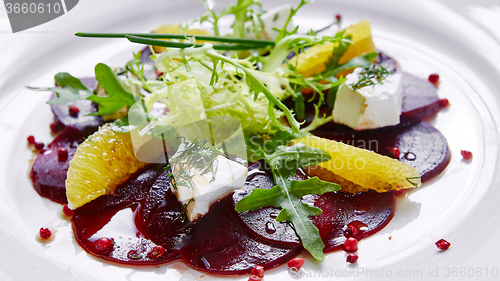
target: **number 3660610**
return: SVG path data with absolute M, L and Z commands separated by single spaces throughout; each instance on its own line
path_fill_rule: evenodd
M 55 3 L 51 4 L 51 3 L 46 4 L 42 3 L 12 3 L 8 2 L 10 3 L 5 3 L 6 10 L 8 14 L 14 13 L 15 14 L 34 14 L 53 13 L 57 14 L 62 12 L 62 8 L 60 3 Z

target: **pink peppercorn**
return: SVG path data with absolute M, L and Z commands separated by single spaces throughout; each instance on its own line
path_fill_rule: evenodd
M 359 255 L 353 254 L 349 254 L 346 259 L 347 262 L 350 263 L 356 263 L 359 257 L 357 256 Z
M 252 270 L 252 274 L 260 278 L 263 278 L 264 276 L 264 267 L 260 265 L 256 265 Z
M 447 250 L 451 245 L 452 244 L 447 241 L 443 239 L 441 239 L 439 240 L 434 244 L 440 249 L 443 250 Z
M 465 150 L 461 150 L 461 154 L 463 158 L 463 159 L 467 160 L 471 159 L 473 155 L 472 156 L 472 152 Z
M 346 240 L 344 243 L 344 247 L 345 251 L 349 252 L 353 252 L 357 250 L 358 248 L 358 240 L 352 237 L 351 237 L 347 239 Z
M 249 281 L 260 281 L 263 280 L 259 277 L 255 275 L 251 275 L 248 280 Z
M 400 155 L 400 153 L 401 153 L 399 148 L 395 147 L 394 147 L 390 149 L 389 154 L 395 159 L 399 159 Z
M 36 143 L 34 136 L 31 135 L 27 137 L 27 140 L 28 144 L 33 145 Z
M 40 142 L 36 142 L 35 144 L 35 148 L 38 150 L 42 150 L 44 147 L 45 146 L 44 143 Z
M 40 228 L 39 233 L 40 238 L 45 239 L 49 239 L 51 237 L 52 233 L 48 228 L 42 228 L 44 227 Z
M 62 162 L 67 160 L 68 158 L 68 153 L 67 149 L 63 148 L 59 148 L 57 152 L 58 160 L 58 161 Z
M 434 86 L 438 86 L 437 85 L 439 81 L 439 75 L 434 73 L 434 74 L 429 75 L 428 79 L 430 83 L 431 82 Z
M 300 269 L 303 265 L 305 261 L 303 258 L 296 258 L 289 260 L 287 263 L 288 267 L 292 269 Z
M 441 107 L 445 107 L 449 106 L 449 100 L 445 98 L 446 99 L 441 99 L 439 100 L 440 104 Z
M 79 116 L 78 115 L 80 110 L 78 107 L 74 106 L 69 106 L 69 114 L 70 116 L 75 118 Z
M 73 216 L 74 212 L 73 210 L 69 208 L 67 204 L 63 206 L 63 210 L 62 211 L 64 215 L 69 216 Z

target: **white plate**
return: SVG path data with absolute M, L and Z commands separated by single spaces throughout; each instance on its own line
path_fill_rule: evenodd
M 434 180 L 398 199 L 396 215 L 387 228 L 359 243 L 359 262 L 355 265 L 346 265 L 344 252 L 329 253 L 321 265 L 308 258 L 304 269 L 296 278 L 283 266 L 267 271 L 265 280 L 409 279 L 422 280 L 434 277 L 463 277 L 467 279 L 496 279 L 500 277 L 499 250 L 500 194 L 499 155 L 500 61 L 499 34 L 488 25 L 488 20 L 498 23 L 500 8 L 484 2 L 482 6 L 463 1 L 333 1 L 319 0 L 303 8 L 298 17 L 299 23 L 317 28 L 329 23 L 335 13 L 342 13 L 345 25 L 367 18 L 371 19 L 376 46 L 397 59 L 405 70 L 424 78 L 431 73 L 439 73 L 441 77 L 439 95 L 450 100 L 451 106 L 438 114 L 434 124 L 447 138 L 452 154 L 452 160 L 446 171 Z M 73 240 L 69 223 L 59 217 L 61 206 L 39 197 L 33 189 L 27 175 L 32 154 L 26 145 L 26 137 L 31 134 L 47 143 L 52 139 L 48 126 L 51 120 L 50 108 L 44 104 L 49 95 L 25 90 L 24 85 L 49 86 L 54 74 L 63 70 L 77 76 L 91 75 L 97 61 L 119 66 L 139 47 L 118 39 L 83 39 L 72 36 L 76 31 L 142 32 L 160 24 L 189 20 L 202 14 L 205 8 L 197 1 L 149 1 L 143 4 L 136 0 L 107 1 L 83 0 L 69 13 L 49 23 L 18 34 L 9 34 L 4 13 L 0 20 L 0 133 L 0 268 L 0 280 L 194 280 L 204 275 L 178 262 L 158 267 L 127 267 L 110 264 L 94 258 L 82 251 Z M 46 245 L 36 242 L 35 237 L 40 226 L 50 226 L 58 230 L 54 240 Z M 453 243 L 448 251 L 438 251 L 434 244 L 441 237 Z M 471 150 L 475 155 L 471 162 L 461 161 L 460 149 Z M 289 1 L 274 1 L 264 5 L 269 8 Z M 247 280 L 248 276 L 227 278 L 231 280 Z M 215 280 L 220 278 L 205 275 L 204 280 Z M 227 1 L 219 1 L 216 7 L 223 7 Z

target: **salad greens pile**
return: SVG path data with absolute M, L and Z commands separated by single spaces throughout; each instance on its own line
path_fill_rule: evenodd
M 291 9 L 284 26 L 275 28 L 279 34 L 275 40 L 247 39 L 244 32 L 246 22 L 252 22 L 253 34 L 257 37 L 263 30 L 261 16 L 265 13 L 259 0 L 241 0 L 218 13 L 205 0 L 201 0 L 208 10 L 201 18 L 186 25 L 208 23 L 212 24 L 214 36 L 202 36 L 171 34 L 153 34 L 133 33 L 115 34 L 77 33 L 79 37 L 122 37 L 136 43 L 168 47 L 164 53 L 157 53 L 150 47 L 157 72 L 162 74 L 155 80 L 146 79 L 140 52 L 134 54 L 134 58 L 123 69 L 116 71 L 101 63 L 95 66 L 95 77 L 106 94 L 97 95 L 97 90 L 87 88 L 76 78 L 67 73 L 58 73 L 55 77 L 56 87 L 30 89 L 55 92 L 58 96 L 48 104 L 62 104 L 73 100 L 86 99 L 96 103 L 99 109 L 94 115 L 108 116 L 124 108 L 130 109 L 135 102 L 141 102 L 149 113 L 154 111 L 156 105 L 161 104 L 165 110 L 163 114 L 155 115 L 148 125 L 148 129 L 174 124 L 189 117 L 187 107 L 201 107 L 203 112 L 199 117 L 230 116 L 239 120 L 246 138 L 248 151 L 267 162 L 277 185 L 270 190 L 256 189 L 236 205 L 236 210 L 240 212 L 271 206 L 282 209 L 276 220 L 291 222 L 305 249 L 316 259 L 322 261 L 324 244 L 309 217 L 320 214 L 321 210 L 303 203 L 300 198 L 309 194 L 320 194 L 341 190 L 339 185 L 313 178 L 300 182 L 293 179 L 298 168 L 321 163 L 330 159 L 328 152 L 300 144 L 289 146 L 290 140 L 309 134 L 308 132 L 330 121 L 332 116 L 319 116 L 319 107 L 326 104 L 332 108 L 338 86 L 346 80 L 342 77 L 336 77 L 341 71 L 358 67 L 372 69 L 371 60 L 378 54 L 374 53 L 354 58 L 343 64 L 339 64 L 339 60 L 352 42 L 350 36 L 345 36 L 343 29 L 332 36 L 321 36 L 311 30 L 308 34 L 298 34 L 298 26 L 291 26 L 293 17 L 308 1 L 302 0 L 298 6 Z M 312 46 L 332 41 L 336 45 L 326 66 L 326 70 L 311 77 L 304 77 L 287 58 L 291 54 L 297 54 Z M 222 37 L 218 20 L 227 15 L 235 16 L 231 34 Z M 306 102 L 315 104 L 316 113 L 311 123 L 305 127 L 295 118 L 304 119 Z M 128 132 L 131 128 L 126 116 L 114 121 L 116 130 Z M 294 108 L 288 108 L 283 101 L 290 97 L 294 102 Z M 197 43 L 197 38 L 214 43 Z M 312 90 L 312 95 L 306 98 L 303 93 Z

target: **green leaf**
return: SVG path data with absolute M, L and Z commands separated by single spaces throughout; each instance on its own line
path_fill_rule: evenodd
M 89 96 L 88 99 L 98 104 L 99 106 L 98 112 L 92 115 L 106 115 L 111 114 L 119 110 L 125 106 L 131 106 L 136 102 L 136 98 L 124 88 L 122 84 L 112 69 L 108 66 L 102 63 L 100 63 L 95 66 L 95 76 L 99 83 L 104 89 L 109 96 L 105 97 L 100 97 L 96 95 Z
M 304 203 L 300 199 L 304 196 L 310 194 L 323 194 L 340 190 L 340 186 L 336 184 L 322 181 L 316 177 L 303 181 L 295 181 L 285 177 L 279 173 L 275 173 L 277 185 L 270 189 L 254 189 L 251 194 L 242 199 L 236 204 L 235 209 L 239 212 L 256 210 L 262 207 L 268 207 L 270 206 L 282 209 L 277 218 L 277 221 L 282 222 L 287 221 L 291 222 L 305 249 L 309 251 L 314 258 L 321 261 L 325 259 L 323 252 L 324 244 L 315 225 L 310 221 L 309 217 L 321 214 L 322 210 Z
M 242 199 L 235 205 L 235 209 L 237 212 L 252 211 L 259 209 L 263 207 L 270 207 L 270 206 L 278 208 L 280 207 L 279 202 L 282 195 L 282 190 L 280 186 L 277 185 L 270 189 L 261 189 L 257 188 L 253 190 L 251 194 L 247 196 Z
M 278 131 L 269 142 L 254 143 L 251 149 L 261 149 L 260 153 L 270 166 L 277 185 L 270 189 L 254 189 L 251 194 L 247 196 L 238 202 L 235 207 L 236 211 L 240 212 L 252 210 L 270 206 L 282 209 L 276 221 L 286 221 L 291 222 L 305 249 L 310 252 L 314 258 L 321 261 L 325 259 L 323 252 L 324 244 L 319 235 L 319 231 L 310 220 L 309 217 L 321 214 L 321 210 L 304 203 L 300 199 L 307 194 L 321 194 L 340 190 L 340 186 L 333 183 L 323 181 L 317 178 L 313 178 L 303 181 L 297 181 L 293 180 L 297 169 L 301 167 L 318 164 L 330 160 L 329 154 L 321 149 L 308 147 L 304 144 L 300 143 L 292 146 L 287 146 L 290 139 L 297 137 L 297 134 L 285 131 Z M 274 150 L 274 153 L 268 153 L 269 149 Z
M 313 177 L 304 181 L 291 181 L 290 192 L 298 197 L 302 197 L 309 194 L 323 194 L 328 192 L 339 191 L 341 188 L 341 186 L 337 184 L 321 180 L 317 177 Z
M 339 61 L 348 48 L 352 43 L 350 40 L 352 39 L 352 35 L 343 36 L 345 31 L 344 29 L 336 34 L 336 38 L 338 36 L 347 40 L 345 40 L 340 41 L 340 43 L 332 50 L 332 55 L 328 61 L 325 65 L 325 71 L 323 71 L 323 75 L 326 76 L 333 76 L 335 75 L 331 73 L 339 66 Z
M 302 143 L 298 143 L 291 146 L 278 146 L 275 152 L 270 155 L 266 155 L 266 160 L 274 170 L 279 170 L 283 176 L 288 177 L 295 176 L 296 168 L 314 165 L 331 160 L 329 153 L 321 149 L 309 147 Z
M 246 137 L 246 141 L 247 149 L 253 153 L 259 155 L 261 159 L 265 157 L 265 155 L 269 155 L 275 152 L 276 148 L 279 146 L 287 146 L 291 140 L 300 138 L 305 136 L 309 134 L 300 131 L 296 134 L 289 129 L 287 130 L 278 130 L 275 134 L 271 135 L 266 135 L 266 137 L 257 134 L 248 136 Z M 252 160 L 256 161 L 259 159 L 254 159 Z
M 334 76 L 341 72 L 345 70 L 354 68 L 361 67 L 365 68 L 370 66 L 372 64 L 371 61 L 373 58 L 377 56 L 377 52 L 373 52 L 359 57 L 356 57 L 332 70 L 330 74 Z
M 62 73 L 55 74 L 54 78 L 55 82 L 59 87 L 26 87 L 29 89 L 39 91 L 48 91 L 55 92 L 58 98 L 47 101 L 47 104 L 64 104 L 74 100 L 78 100 L 85 99 L 92 95 L 92 92 L 86 87 L 83 84 L 79 79 L 72 76 L 68 73 Z
M 223 11 L 224 14 L 235 14 L 235 19 L 232 27 L 234 32 L 233 36 L 236 38 L 242 38 L 244 35 L 244 25 L 247 19 L 247 13 L 250 6 L 255 4 L 261 6 L 260 1 L 250 0 L 238 0 L 236 6 L 231 6 L 227 11 Z
M 294 105 L 294 109 L 296 114 L 299 119 L 304 119 L 305 117 L 305 100 L 303 95 L 299 91 L 299 94 L 295 97 L 293 97 Z

